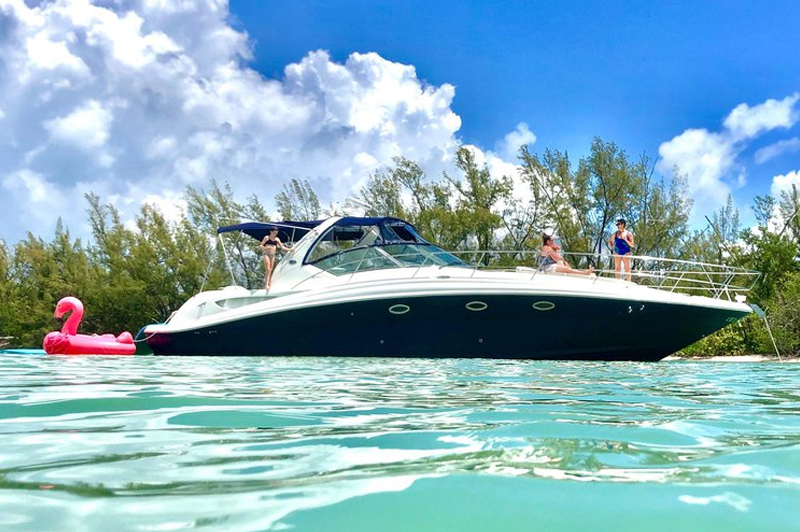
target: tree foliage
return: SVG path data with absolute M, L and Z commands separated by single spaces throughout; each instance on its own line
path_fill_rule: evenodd
M 796 186 L 776 197 L 757 197 L 753 204 L 757 227 L 743 229 L 732 198 L 719 211 L 708 216 L 706 228 L 690 229 L 687 222 L 692 200 L 687 195 L 685 177 L 673 177 L 669 182 L 655 174 L 653 162 L 645 155 L 633 160 L 615 143 L 594 138 L 588 154 L 574 163 L 567 153 L 549 149 L 538 155 L 521 146 L 517 176 L 495 176 L 466 146 L 456 150 L 453 175 L 427 176 L 418 163 L 402 157 L 371 175 L 358 195 L 370 216 L 395 216 L 412 222 L 424 238 L 451 250 L 538 250 L 541 232 L 555 232 L 565 250 L 608 257 L 607 242 L 617 218 L 624 217 L 637 238 L 635 253 L 733 265 L 762 271 L 762 277 L 748 298 L 764 307 L 773 322 L 779 347 L 786 353 L 800 350 L 800 199 Z M 87 303 L 82 332 L 95 333 L 137 329 L 147 323 L 164 321 L 184 300 L 201 290 L 233 283 L 252 288 L 263 286 L 263 265 L 257 241 L 241 233 L 230 233 L 224 251 L 216 235 L 217 228 L 250 220 L 269 221 L 268 213 L 255 194 L 240 203 L 227 183 L 210 182 L 206 188 L 186 187 L 186 212 L 180 220 L 168 219 L 157 208 L 146 204 L 132 220 L 123 220 L 115 207 L 92 193 L 85 196 L 92 239 L 84 244 L 59 223 L 50 242 L 31 234 L 10 248 L 0 239 L 0 295 L 5 303 L 0 310 L 0 336 L 14 336 L 14 346 L 37 345 L 47 331 L 61 327 L 51 316 L 57 299 L 75 294 Z M 728 327 L 686 350 L 695 354 L 716 353 L 770 352 L 772 345 L 761 320 L 750 318 Z M 310 220 L 322 217 L 319 198 L 307 180 L 291 179 L 274 198 L 278 213 L 283 220 Z M 479 255 L 484 263 L 503 264 L 516 258 L 511 255 Z
M 573 165 L 567 153 L 547 150 L 541 156 L 530 153 L 526 147 L 522 147 L 520 157 L 523 177 L 532 189 L 534 197 L 543 199 L 545 212 L 541 219 L 544 230 L 554 231 L 561 240 L 564 248 L 574 252 L 592 254 L 609 253 L 607 241 L 615 229 L 614 222 L 620 218 L 625 218 L 628 226 L 636 233 L 636 255 L 675 256 L 681 252 L 683 240 L 687 232 L 688 214 L 691 204 L 685 193 L 685 178 L 677 177 L 668 186 L 665 181 L 654 177 L 653 165 L 646 155 L 633 162 L 615 143 L 594 139 L 589 155 Z
M 307 180 L 301 180 L 294 178 L 288 184 L 284 184 L 282 190 L 275 198 L 277 209 L 280 216 L 283 220 L 315 220 L 319 218 L 321 214 L 321 209 L 319 200 L 316 194 Z
M 786 276 L 779 290 L 776 291 L 776 295 L 771 314 L 772 326 L 779 349 L 786 354 L 800 354 L 800 273 L 795 271 Z
M 247 220 L 269 221 L 269 216 L 256 195 L 250 196 L 245 204 L 235 201 L 234 194 L 229 184 L 221 185 L 213 179 L 208 190 L 187 187 L 186 193 L 188 222 L 202 235 L 216 235 L 218 228 L 233 225 Z M 263 273 L 261 273 L 261 258 L 257 242 L 245 235 L 237 232 L 232 235 L 225 250 L 217 240 L 214 267 L 217 271 L 224 268 L 229 270 L 231 283 L 249 287 L 259 286 L 263 284 Z

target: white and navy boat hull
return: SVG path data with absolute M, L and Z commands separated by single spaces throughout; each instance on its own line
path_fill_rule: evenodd
M 399 357 L 615 360 L 657 361 L 752 312 L 746 304 L 661 291 L 613 280 L 541 275 L 532 281 L 529 276 L 510 274 L 504 279 L 427 279 L 370 281 L 276 297 L 191 320 L 146 327 L 144 333 L 155 355 Z M 224 308 L 232 300 L 221 292 L 215 303 Z

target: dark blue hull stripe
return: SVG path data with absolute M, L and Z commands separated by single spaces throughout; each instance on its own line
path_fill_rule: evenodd
M 268 314 L 184 332 L 155 334 L 147 340 L 155 355 L 262 356 L 315 356 L 469 358 L 622 360 L 656 361 L 748 314 L 739 311 L 660 303 L 569 297 L 545 297 L 492 295 L 396 298 L 335 304 Z

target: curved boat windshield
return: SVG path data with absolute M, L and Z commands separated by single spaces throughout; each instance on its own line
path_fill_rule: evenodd
M 306 258 L 307 263 L 334 274 L 341 274 L 372 270 L 428 266 L 467 266 L 460 259 L 427 242 L 419 236 L 411 225 L 396 219 L 382 219 L 372 223 L 336 225 L 327 230 L 319 239 L 309 252 Z

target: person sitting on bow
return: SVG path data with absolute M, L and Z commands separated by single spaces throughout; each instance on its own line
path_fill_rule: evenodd
M 560 247 L 549 234 L 542 234 L 543 245 L 539 255 L 539 271 L 550 273 L 567 273 L 594 276 L 593 269 L 591 266 L 588 270 L 573 269 L 570 265 L 559 253 Z

